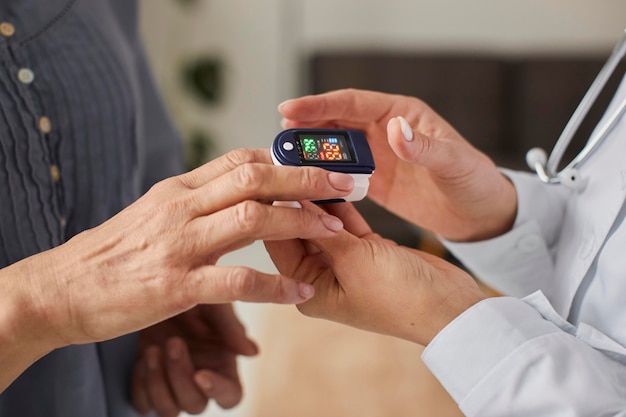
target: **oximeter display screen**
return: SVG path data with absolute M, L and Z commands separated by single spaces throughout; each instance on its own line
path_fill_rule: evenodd
M 341 134 L 329 134 L 297 133 L 296 136 L 300 153 L 303 161 L 312 162 L 332 162 L 351 163 L 355 162 L 347 140 L 345 136 Z

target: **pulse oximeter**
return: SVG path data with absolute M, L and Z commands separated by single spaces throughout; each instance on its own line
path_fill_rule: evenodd
M 349 174 L 354 178 L 355 184 L 352 193 L 341 199 L 321 201 L 325 202 L 357 201 L 363 199 L 367 194 L 369 186 L 369 179 L 375 169 L 374 160 L 366 138 L 363 132 L 356 130 L 318 129 L 288 129 L 278 134 L 274 140 L 271 150 L 272 159 L 275 165 L 290 166 L 313 166 L 323 168 L 327 170 Z

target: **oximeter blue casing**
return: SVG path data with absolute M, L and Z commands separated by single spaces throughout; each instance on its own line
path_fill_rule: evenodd
M 363 132 L 356 130 L 326 129 L 288 129 L 279 133 L 274 140 L 271 150 L 272 158 L 275 165 L 292 166 L 312 166 L 319 167 L 332 171 L 345 173 L 353 176 L 355 180 L 355 186 L 353 192 L 344 198 L 332 201 L 357 201 L 366 197 L 369 186 L 369 177 L 373 174 L 375 167 L 373 156 L 366 138 Z

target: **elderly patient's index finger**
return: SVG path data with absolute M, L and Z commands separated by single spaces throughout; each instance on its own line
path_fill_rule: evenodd
M 195 201 L 197 207 L 205 214 L 209 214 L 230 207 L 246 200 L 267 201 L 319 200 L 341 198 L 349 195 L 354 186 L 354 179 L 350 175 L 312 167 L 296 167 L 278 166 L 263 164 L 247 164 L 225 174 L 196 190 Z
M 193 241 L 199 255 L 203 253 L 223 254 L 241 248 L 257 240 L 281 240 L 297 238 L 306 239 L 313 239 L 330 238 L 343 229 L 343 222 L 339 219 L 324 212 L 305 209 L 278 207 L 251 201 L 247 201 L 209 216 L 199 217 L 189 224 L 188 235 Z
M 197 168 L 178 177 L 187 187 L 194 189 L 200 187 L 232 170 L 237 168 L 242 165 L 252 163 L 259 163 L 272 164 L 270 153 L 269 149 L 237 149 L 221 156 Z

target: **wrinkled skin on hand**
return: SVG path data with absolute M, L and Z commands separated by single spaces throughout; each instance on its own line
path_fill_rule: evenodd
M 235 300 L 295 304 L 313 296 L 313 288 L 283 275 L 266 274 L 244 266 L 216 266 L 221 255 L 260 240 L 330 237 L 343 227 L 340 220 L 324 213 L 273 206 L 275 200 L 291 201 L 336 198 L 348 195 L 354 186 L 350 176 L 315 168 L 277 167 L 272 164 L 269 150 L 246 149 L 231 152 L 188 173 L 161 181 L 134 203 L 98 227 L 80 233 L 63 245 L 27 258 L 0 271 L 0 292 L 3 296 L 0 311 L 0 392 L 36 359 L 58 347 L 105 340 L 143 329 L 186 312 L 201 304 L 229 303 Z

